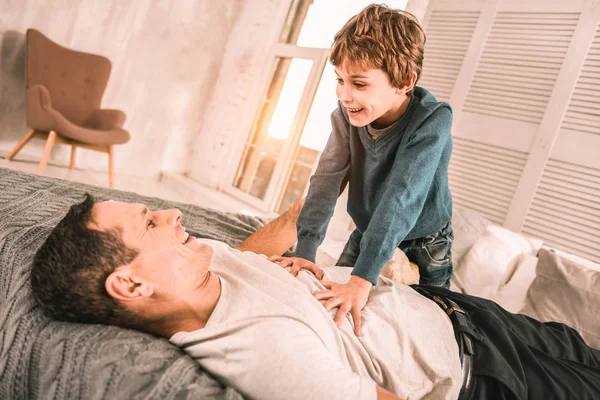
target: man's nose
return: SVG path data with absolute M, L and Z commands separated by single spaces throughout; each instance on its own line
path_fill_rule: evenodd
M 176 226 L 180 221 L 182 217 L 182 212 L 178 209 L 171 209 L 173 210 L 168 210 L 168 213 L 166 221 L 169 226 Z

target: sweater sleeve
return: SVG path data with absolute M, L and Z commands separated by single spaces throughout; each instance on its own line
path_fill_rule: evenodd
M 349 138 L 350 124 L 340 104 L 331 116 L 332 132 L 324 150 L 321 155 L 316 171 L 310 180 L 310 185 L 306 200 L 297 221 L 298 244 L 296 250 L 296 256 L 301 257 L 314 262 L 317 249 L 324 239 L 326 231 L 340 193 L 341 184 L 350 167 L 350 159 Z
M 388 260 L 392 257 L 394 250 L 412 229 L 421 214 L 442 155 L 446 147 L 451 145 L 451 132 L 452 112 L 448 106 L 436 109 L 415 132 L 406 145 L 399 148 L 396 155 L 390 180 L 361 240 L 360 253 L 355 264 L 352 274 L 368 280 L 375 285 L 378 277 Z

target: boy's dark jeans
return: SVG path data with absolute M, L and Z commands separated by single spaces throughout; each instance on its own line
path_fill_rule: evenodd
M 401 242 L 398 247 L 406 254 L 410 261 L 418 265 L 420 276 L 420 285 L 436 286 L 448 289 L 450 285 L 450 279 L 452 275 L 453 269 L 451 254 L 452 243 L 454 238 L 451 224 L 449 221 L 441 230 L 434 234 L 419 238 Z M 360 240 L 363 235 L 356 229 L 350 236 L 336 265 L 341 266 L 354 266 L 360 251 Z

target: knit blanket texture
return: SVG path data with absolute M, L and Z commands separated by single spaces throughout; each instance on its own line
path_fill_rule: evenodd
M 202 370 L 194 360 L 166 340 L 136 331 L 109 326 L 69 323 L 54 321 L 44 315 L 32 296 L 29 277 L 34 254 L 52 229 L 64 215 L 70 206 L 82 200 L 84 193 L 89 192 L 99 200 L 111 200 L 144 203 L 151 209 L 179 208 L 183 213 L 182 223 L 192 235 L 223 241 L 235 246 L 266 222 L 262 219 L 244 215 L 220 212 L 191 205 L 142 196 L 136 194 L 28 174 L 0 168 L 0 399 L 23 400 L 46 399 L 214 399 L 237 400 L 243 399 L 233 388 L 223 386 Z

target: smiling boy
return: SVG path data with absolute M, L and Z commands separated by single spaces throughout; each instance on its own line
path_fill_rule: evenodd
M 314 263 L 318 246 L 322 243 L 339 194 L 349 180 L 348 212 L 356 225 L 336 265 L 354 267 L 351 279 L 346 284 L 323 283 L 328 290 L 317 294 L 327 310 L 339 307 L 335 320 L 338 325 L 349 311 L 355 323 L 355 333 L 359 335 L 361 326 L 360 310 L 365 306 L 372 286 L 396 248 L 400 248 L 419 268 L 421 284 L 448 288 L 452 274 L 451 247 L 453 238 L 451 225 L 452 201 L 448 183 L 448 168 L 452 147 L 451 133 L 452 111 L 447 103 L 439 102 L 427 90 L 415 86 L 422 69 L 425 35 L 417 20 L 412 14 L 382 5 L 370 5 L 348 21 L 335 37 L 330 58 L 337 75 L 338 108 L 331 115 L 332 132 L 311 182 L 304 207 L 297 222 L 298 242 L 295 258 L 271 257 L 283 267 L 291 266 L 294 274 L 300 269 L 307 269 L 322 277 L 322 271 Z

